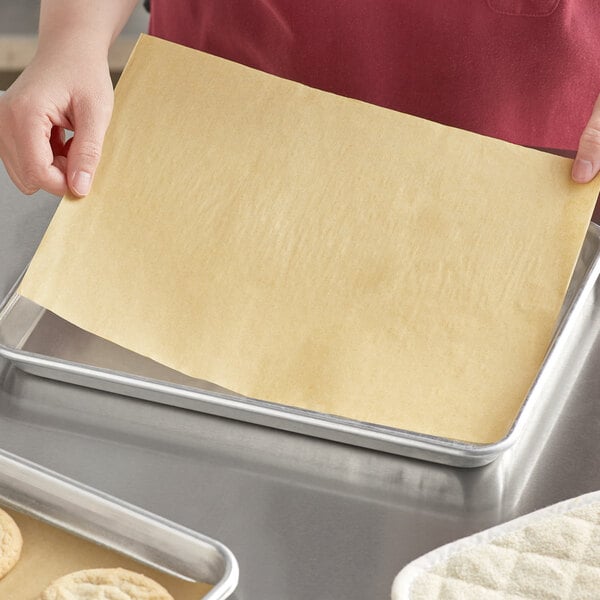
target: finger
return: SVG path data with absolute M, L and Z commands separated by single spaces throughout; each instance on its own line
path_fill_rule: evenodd
M 66 156 L 59 155 L 54 157 L 53 165 L 59 169 L 64 175 L 65 173 L 65 182 L 66 180 L 67 159 Z
M 54 166 L 59 169 L 59 177 L 55 178 L 58 183 L 52 183 L 49 185 L 44 187 L 26 184 L 18 174 L 16 170 L 11 167 L 9 163 L 5 163 L 6 170 L 10 178 L 18 189 L 24 194 L 31 195 L 42 189 L 56 196 L 64 196 L 68 190 L 65 171 L 66 165 L 66 157 L 57 157 L 58 161 L 63 160 L 65 165 L 61 167 L 60 163 Z M 55 181 L 53 177 L 51 181 Z
M 18 175 L 22 185 L 21 190 L 27 194 L 35 193 L 38 189 L 43 189 L 55 195 L 63 195 L 68 191 L 65 174 L 53 164 L 54 156 L 50 143 L 52 125 L 46 117 L 28 116 L 24 121 L 21 131 L 20 143 L 17 148 L 18 167 Z
M 77 196 L 84 196 L 89 193 L 96 168 L 100 159 L 105 133 L 110 121 L 111 107 L 100 105 L 96 102 L 90 101 L 84 101 L 73 108 L 74 134 L 68 152 L 67 159 L 68 163 L 67 174 L 69 188 Z
M 581 137 L 577 154 L 572 169 L 572 177 L 575 182 L 584 183 L 591 181 L 600 170 L 600 96 L 595 104 L 592 114 Z
M 65 169 L 61 169 L 58 165 L 52 164 L 48 169 L 48 175 L 44 185 L 40 187 L 51 194 L 58 196 L 65 196 L 69 191 Z M 65 168 L 66 166 L 66 158 L 65 160 Z

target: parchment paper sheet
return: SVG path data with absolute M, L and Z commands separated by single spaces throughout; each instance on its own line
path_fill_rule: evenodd
M 13 518 L 20 528 L 23 538 L 23 550 L 19 562 L 0 582 L 0 597 L 4 600 L 37 600 L 46 587 L 59 577 L 81 569 L 122 567 L 148 576 L 156 581 L 169 591 L 175 600 L 199 600 L 206 595 L 211 588 L 208 584 L 187 582 L 165 574 L 141 564 L 125 556 L 82 539 L 23 514 L 3 507 Z
M 312 89 L 153 38 L 142 37 L 117 88 L 115 112 L 91 195 L 82 201 L 63 200 L 22 285 L 21 293 L 79 326 L 176 369 L 252 397 L 439 436 L 479 443 L 496 441 L 506 434 L 544 357 L 600 185 L 599 180 L 585 187 L 570 182 L 570 161 Z

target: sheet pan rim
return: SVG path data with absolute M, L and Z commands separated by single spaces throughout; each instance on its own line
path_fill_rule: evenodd
M 409 456 L 460 467 L 476 467 L 488 464 L 515 444 L 526 425 L 527 418 L 539 401 L 537 397 L 538 384 L 544 379 L 548 364 L 568 329 L 571 316 L 585 299 L 600 275 L 600 248 L 587 268 L 583 284 L 577 291 L 559 325 L 541 367 L 512 424 L 505 436 L 494 442 L 478 444 L 370 423 L 366 423 L 251 398 L 246 398 L 204 391 L 188 386 L 149 379 L 141 376 L 53 358 L 0 344 L 0 355 L 25 372 L 61 381 L 69 381 L 63 378 L 51 376 L 57 373 L 66 373 L 88 380 L 76 383 L 88 388 L 105 389 L 93 384 L 101 382 L 122 387 L 114 392 L 128 396 L 149 399 L 135 392 L 141 389 L 153 394 L 160 394 L 203 403 L 203 409 L 177 404 L 172 405 L 244 421 L 365 447 L 403 456 Z M 4 317 L 14 302 L 23 273 L 9 292 L 0 306 L 0 328 Z M 594 237 L 600 247 L 600 226 L 591 222 L 587 234 Z M 290 429 L 288 422 L 306 429 L 302 431 Z M 261 417 L 275 422 L 261 424 Z M 355 440 L 340 439 L 349 436 Z M 170 404 L 154 399 L 157 403 Z M 208 405 L 214 410 L 206 410 Z

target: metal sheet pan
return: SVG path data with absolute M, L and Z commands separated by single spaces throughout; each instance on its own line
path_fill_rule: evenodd
M 584 309 L 585 301 L 594 289 L 600 272 L 600 227 L 591 223 L 565 299 L 554 337 L 544 362 L 509 433 L 497 443 L 478 445 L 338 417 L 244 397 L 204 381 L 193 379 L 79 329 L 17 294 L 15 286 L 0 309 L 0 353 L 22 370 L 40 376 L 170 405 L 392 453 L 462 467 L 472 467 L 488 464 L 513 445 L 531 420 L 532 413 L 543 409 L 542 405 L 547 404 L 557 411 L 560 404 L 561 382 L 574 368 L 580 356 L 581 340 L 589 329 L 589 315 Z
M 91 488 L 81 485 L 58 474 L 0 449 L 0 503 L 52 525 L 121 553 L 149 566 L 185 580 L 209 583 L 214 586 L 201 600 L 223 600 L 231 596 L 238 583 L 238 564 L 232 552 L 220 542 L 171 522 Z

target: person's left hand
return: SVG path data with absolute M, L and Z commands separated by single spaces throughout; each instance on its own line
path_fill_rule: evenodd
M 572 169 L 572 176 L 573 180 L 579 183 L 586 183 L 592 180 L 600 170 L 600 96 L 599 96 L 593 109 L 592 114 L 581 136 L 577 153 Z

